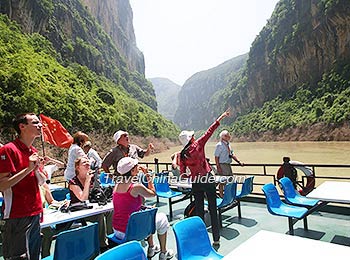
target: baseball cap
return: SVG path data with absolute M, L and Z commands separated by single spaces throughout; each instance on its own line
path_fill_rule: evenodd
M 179 139 L 183 146 L 186 146 L 189 141 L 190 141 L 194 134 L 194 131 L 187 131 L 186 130 L 182 131 L 179 135 Z
M 126 174 L 128 172 L 138 164 L 138 160 L 130 157 L 124 157 L 118 162 L 117 169 L 118 173 L 122 175 Z
M 113 140 L 114 138 L 115 142 L 119 142 L 118 141 L 122 135 L 128 135 L 128 133 L 124 131 L 120 130 L 119 130 L 113 135 Z

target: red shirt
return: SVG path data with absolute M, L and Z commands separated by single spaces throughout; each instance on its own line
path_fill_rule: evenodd
M 189 147 L 187 151 L 188 157 L 184 159 L 185 160 L 180 159 L 180 172 L 185 174 L 187 166 L 190 169 L 192 181 L 197 176 L 202 176 L 206 174 L 212 170 L 209 164 L 206 159 L 205 152 L 204 148 L 206 143 L 220 124 L 219 121 L 215 121 L 202 136 L 193 142 Z
M 37 215 L 43 212 L 42 203 L 37 179 L 33 170 L 16 184 L 3 192 L 4 199 L 2 208 L 4 219 L 9 219 L 27 217 Z M 7 173 L 14 175 L 29 166 L 29 156 L 38 151 L 32 146 L 29 148 L 18 139 L 17 139 L 0 148 L 0 175 Z

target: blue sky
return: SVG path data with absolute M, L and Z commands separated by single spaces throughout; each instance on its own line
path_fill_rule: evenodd
M 180 85 L 184 83 L 194 73 L 214 67 L 229 59 L 248 52 L 253 41 L 270 17 L 278 0 L 130 0 L 134 16 L 134 26 L 138 48 L 145 54 L 146 78 L 165 77 Z

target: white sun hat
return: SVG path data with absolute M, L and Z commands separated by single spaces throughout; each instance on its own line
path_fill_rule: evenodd
M 117 131 L 113 136 L 113 138 L 115 141 L 117 143 L 121 136 L 125 134 L 128 135 L 128 132 L 121 130 Z
M 179 139 L 182 145 L 184 146 L 188 145 L 187 144 L 192 138 L 194 134 L 194 131 L 187 131 L 186 130 L 182 131 L 179 135 Z
M 123 158 L 119 160 L 117 167 L 117 172 L 122 175 L 123 175 L 127 173 L 132 169 L 138 164 L 138 160 L 130 157 L 123 157 Z

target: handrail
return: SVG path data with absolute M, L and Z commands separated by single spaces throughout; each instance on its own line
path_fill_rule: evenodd
M 230 165 L 236 168 L 234 169 L 239 169 L 239 172 L 234 172 L 235 175 L 246 175 L 261 176 L 269 179 L 265 182 L 260 182 L 254 179 L 254 185 L 261 186 L 269 182 L 273 182 L 276 186 L 277 182 L 277 170 L 272 171 L 267 168 L 280 167 L 282 163 L 279 164 L 275 163 L 245 163 L 243 167 L 236 163 Z M 315 179 L 326 180 L 324 179 L 335 180 L 341 180 L 350 181 L 350 164 L 316 164 L 304 163 L 304 166 L 311 167 L 314 173 Z M 154 158 L 154 162 L 142 162 L 142 164 L 145 164 L 147 168 L 153 168 L 156 172 L 167 171 L 171 171 L 172 167 L 170 162 L 161 162 L 156 158 Z M 317 170 L 321 169 L 319 168 L 325 169 L 329 168 L 333 168 L 337 169 L 344 168 L 348 170 L 348 176 L 343 176 L 331 175 L 327 176 L 319 175 Z M 256 170 L 248 172 L 249 171 L 244 170 L 250 167 L 262 167 L 261 171 L 256 172 Z M 302 175 L 300 183 L 304 186 L 306 181 L 306 176 Z M 256 192 L 256 190 L 251 194 L 253 195 L 264 196 L 262 191 L 258 190 L 261 192 Z M 209 165 L 215 166 L 214 162 Z M 244 172 L 240 171 L 243 170 Z
M 235 175 L 242 176 L 247 175 L 260 176 L 268 179 L 263 182 L 259 182 L 258 180 L 254 180 L 254 186 L 262 186 L 269 182 L 273 182 L 276 186 L 277 182 L 277 173 L 276 169 L 272 170 L 268 168 L 279 167 L 283 164 L 271 163 L 245 163 L 243 167 L 236 163 L 230 165 L 236 168 L 233 169 L 239 169 L 239 172 L 234 172 Z M 304 165 L 312 168 L 316 179 L 325 180 L 327 179 L 332 180 L 341 180 L 350 181 L 350 164 L 309 164 L 305 163 Z M 156 158 L 154 158 L 154 162 L 142 162 L 142 164 L 145 164 L 147 168 L 152 168 L 156 172 L 167 171 L 171 171 L 172 167 L 170 162 L 161 162 Z M 342 176 L 332 175 L 324 176 L 318 174 L 318 170 L 321 169 L 334 168 L 336 169 L 343 168 L 347 169 L 348 173 L 348 176 Z M 261 167 L 261 170 L 247 171 L 246 169 L 250 167 Z M 262 193 L 259 188 L 259 192 L 256 192 L 256 188 L 252 195 L 264 196 Z M 305 184 L 306 176 L 302 175 L 300 183 L 303 185 Z M 56 181 L 52 180 L 52 183 L 65 183 L 65 181 Z M 216 164 L 211 163 L 212 167 Z

